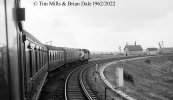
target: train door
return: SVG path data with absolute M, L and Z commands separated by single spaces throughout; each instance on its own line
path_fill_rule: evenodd
M 3 100 L 9 100 L 9 92 L 10 94 L 9 89 L 10 85 L 6 84 L 10 81 L 8 77 L 9 73 L 8 72 L 8 65 L 7 52 L 7 48 L 6 50 L 7 46 L 6 27 L 6 22 L 5 18 L 6 20 L 5 16 L 6 18 L 5 11 L 5 2 L 4 0 L 0 0 L 0 24 L 1 22 L 0 27 L 0 98 Z
M 16 22 L 16 16 L 14 15 L 17 15 L 15 11 L 16 11 L 18 5 L 17 4 L 19 3 L 18 0 L 0 0 L 0 50 L 1 54 L 0 58 L 2 62 L 0 64 L 0 99 L 3 100 L 22 100 L 22 83 L 20 75 L 21 74 L 20 70 L 21 71 L 20 67 L 21 67 L 20 63 L 19 50 L 20 46 L 19 45 L 19 35 L 20 33 L 18 25 Z

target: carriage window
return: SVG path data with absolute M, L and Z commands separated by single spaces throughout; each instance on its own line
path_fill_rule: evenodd
M 58 58 L 58 51 L 57 54 L 56 53 L 57 56 L 57 60 Z
M 40 50 L 38 48 L 37 53 L 38 51 L 38 57 L 37 58 L 38 60 L 37 59 L 38 62 L 38 69 L 40 69 Z
M 54 60 L 56 60 L 56 52 L 54 52 Z
M 48 56 L 47 51 L 45 52 L 46 56 L 46 63 L 48 63 Z
M 50 61 L 52 61 L 52 50 L 50 53 Z
M 66 52 L 66 58 L 68 58 L 68 52 Z
M 55 52 L 55 61 L 56 59 L 56 50 Z
M 52 60 L 54 60 L 54 55 L 52 51 Z
M 42 67 L 42 51 L 40 47 L 40 70 Z
M 55 60 L 55 52 L 53 52 L 53 60 Z
M 47 62 L 47 55 L 45 50 L 44 53 L 44 66 Z
M 44 65 L 44 50 L 42 50 L 42 68 Z
M 54 60 L 53 50 L 52 53 L 52 60 Z
M 35 63 L 36 67 L 35 68 L 36 72 L 38 72 L 38 52 L 36 48 L 36 46 L 34 50 L 35 50 Z
M 56 59 L 58 59 L 58 52 L 56 52 Z
M 32 65 L 33 63 L 32 68 L 33 76 L 36 72 L 36 64 L 35 59 L 36 61 L 35 57 L 35 53 L 34 46 L 32 48 Z
M 57 52 L 57 59 L 59 59 L 59 52 Z
M 54 52 L 54 60 L 56 60 L 55 56 L 56 52 Z
M 56 59 L 58 59 L 58 52 L 56 52 Z
M 52 60 L 54 60 L 54 53 L 52 51 Z
M 43 65 L 44 67 L 45 59 L 44 61 L 45 56 L 44 53 L 44 49 L 43 51 Z
M 62 58 L 64 58 L 64 52 L 62 52 Z
M 56 59 L 58 59 L 58 52 L 56 52 Z
M 59 57 L 60 55 L 59 59 L 61 59 L 61 52 L 59 52 Z
M 51 52 L 49 52 L 49 61 L 51 61 Z
M 33 75 L 32 70 L 32 51 L 30 43 L 27 47 L 29 51 L 27 52 L 29 53 L 28 56 L 29 60 L 28 58 L 29 71 L 29 77 L 32 77 L 32 73 Z
M 45 50 L 44 53 L 44 66 L 46 63 L 46 59 Z
M 58 59 L 60 59 L 60 52 L 58 52 Z
M 63 52 L 61 52 L 62 56 L 63 59 Z

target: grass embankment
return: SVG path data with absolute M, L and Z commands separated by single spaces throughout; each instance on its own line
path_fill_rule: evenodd
M 118 64 L 114 65 L 109 66 L 111 67 L 106 68 L 105 74 L 107 79 L 114 85 L 116 85 L 116 78 L 115 71 L 116 67 L 123 67 L 126 78 L 125 76 L 125 83 L 124 85 L 126 89 L 126 91 L 125 93 L 138 100 L 173 100 L 173 56 L 162 56 L 160 57 L 156 57 L 148 58 L 137 60 L 122 62 L 118 62 Z

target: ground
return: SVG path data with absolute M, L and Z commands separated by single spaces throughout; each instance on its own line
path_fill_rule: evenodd
M 116 97 L 116 94 L 109 89 L 107 89 L 106 96 L 105 98 L 105 87 L 106 88 L 108 88 L 104 82 L 102 80 L 98 72 L 95 71 L 95 68 L 91 67 L 88 69 L 87 76 L 87 81 L 89 82 L 90 86 L 97 96 L 98 98 L 98 100 L 105 100 L 106 97 L 107 100 L 113 99 L 111 98 L 115 98 L 115 100 L 121 100 L 121 97 L 120 99 L 117 95 Z
M 91 54 L 90 57 L 90 59 L 94 59 L 92 60 L 97 59 L 110 58 L 119 57 L 123 57 L 125 55 L 119 55 L 107 54 Z
M 137 60 L 121 62 L 118 62 L 118 64 L 115 64 L 110 66 L 105 69 L 104 74 L 108 80 L 111 84 L 116 86 L 116 76 L 115 71 L 116 67 L 120 67 L 124 69 L 124 72 L 127 77 L 125 79 L 124 87 L 126 88 L 126 92 L 125 93 L 138 100 L 173 100 L 173 56 L 169 55 L 170 56 L 160 56 L 148 58 Z

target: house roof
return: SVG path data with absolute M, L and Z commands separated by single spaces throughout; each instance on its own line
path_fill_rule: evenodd
M 126 45 L 124 49 L 126 48 L 130 51 L 142 51 L 144 49 L 140 46 L 142 45 Z
M 157 48 L 147 48 L 148 51 L 157 51 Z

